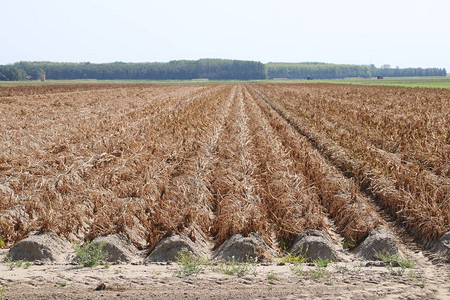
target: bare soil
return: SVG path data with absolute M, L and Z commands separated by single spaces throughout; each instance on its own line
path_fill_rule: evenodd
M 421 252 L 408 254 L 417 263 L 413 269 L 406 269 L 402 276 L 392 275 L 384 263 L 356 261 L 332 263 L 326 267 L 327 274 L 323 278 L 313 279 L 311 273 L 318 269 L 311 264 L 302 264 L 303 275 L 297 275 L 292 272 L 290 264 L 280 265 L 275 263 L 256 266 L 255 270 L 239 278 L 235 275 L 224 275 L 217 266 L 208 266 L 200 275 L 181 278 L 176 276 L 176 271 L 180 268 L 177 263 L 168 263 L 141 265 L 113 265 L 108 268 L 101 266 L 93 268 L 84 268 L 74 265 L 32 265 L 27 269 L 15 267 L 11 270 L 6 264 L 0 265 L 0 286 L 6 286 L 5 299 L 147 299 L 151 298 L 162 299 L 447 299 L 450 294 L 450 270 L 448 264 L 431 264 Z M 7 252 L 3 249 L 0 257 L 2 261 Z M 99 286 L 105 289 L 96 291 Z

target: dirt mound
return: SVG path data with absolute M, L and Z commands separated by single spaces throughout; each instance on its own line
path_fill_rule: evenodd
M 112 263 L 137 263 L 140 259 L 138 250 L 126 237 L 116 234 L 111 235 L 99 237 L 93 240 L 93 243 L 96 244 L 103 243 L 103 249 L 108 253 L 106 261 Z
M 176 261 L 177 254 L 181 252 L 190 253 L 199 256 L 204 256 L 204 254 L 194 242 L 192 242 L 190 238 L 184 235 L 175 235 L 168 237 L 164 238 L 157 244 L 155 248 L 151 253 L 144 261 L 151 262 Z
M 375 253 L 389 254 L 393 255 L 398 253 L 397 241 L 393 233 L 385 228 L 381 227 L 370 232 L 368 236 L 355 250 L 355 254 L 367 260 L 379 260 Z
M 439 251 L 441 252 L 443 257 L 446 262 L 450 263 L 450 232 L 448 232 L 444 234 L 440 239 Z
M 298 235 L 298 236 L 293 246 L 290 251 L 292 254 L 296 255 L 300 254 L 306 258 L 313 259 L 320 259 L 342 260 L 343 256 L 340 252 L 338 248 L 333 242 L 329 235 L 325 232 L 318 230 L 308 230 Z
M 36 234 L 22 240 L 10 249 L 9 256 L 13 261 L 20 260 L 31 262 L 35 264 L 51 264 L 49 263 L 65 264 L 70 262 L 70 257 L 74 255 L 74 251 L 72 248 L 71 243 L 61 238 L 51 231 L 50 233 Z
M 259 260 L 263 260 L 271 256 L 270 249 L 261 236 L 255 233 L 251 233 L 249 236 L 245 237 L 240 234 L 236 234 L 222 244 L 215 252 L 214 259 L 227 261 L 231 260 L 244 261 L 249 258 L 256 258 Z

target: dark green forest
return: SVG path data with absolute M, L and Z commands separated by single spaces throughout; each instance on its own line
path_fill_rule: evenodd
M 385 77 L 405 77 L 428 76 L 446 76 L 447 74 L 445 68 L 392 68 L 386 65 L 380 68 L 378 68 L 373 65 L 366 66 L 360 65 L 334 64 L 320 63 L 315 62 L 313 63 L 270 63 L 266 64 L 267 74 L 268 79 L 280 78 L 295 79 L 305 79 L 309 77 L 315 79 L 333 79 L 355 77 L 367 78 L 380 76 Z
M 5 66 L 0 66 L 0 80 L 25 80 L 28 75 L 31 80 L 39 79 L 41 74 L 45 74 L 46 79 L 59 80 L 87 79 L 110 80 L 187 80 L 203 78 L 214 80 L 228 80 L 235 79 L 239 80 L 262 79 L 266 79 L 266 74 L 265 65 L 259 62 L 250 61 L 212 59 L 201 59 L 195 61 L 185 60 L 171 61 L 167 63 L 125 63 L 121 62 L 97 64 L 87 62 L 83 63 L 30 62 L 21 62 Z
M 92 63 L 26 62 L 20 62 L 8 65 L 0 65 L 0 81 L 38 80 L 43 73 L 47 79 L 56 80 L 90 79 L 105 80 L 187 80 L 198 79 L 221 80 L 254 80 L 279 78 L 296 79 L 305 79 L 309 77 L 315 79 L 329 79 L 355 77 L 367 78 L 375 76 L 392 77 L 423 76 L 446 76 L 446 70 L 438 68 L 392 68 L 385 66 L 378 68 L 373 65 L 368 66 L 320 63 L 271 63 L 265 64 L 255 61 L 216 59 L 202 59 L 198 60 L 179 60 L 166 63 L 128 63 L 120 62 L 96 64 Z

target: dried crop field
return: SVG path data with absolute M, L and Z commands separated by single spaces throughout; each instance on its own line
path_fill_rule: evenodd
M 450 91 L 417 89 L 316 84 L 153 86 L 148 85 L 114 86 L 95 85 L 0 88 L 0 235 L 9 248 L 33 231 L 52 231 L 72 241 L 88 240 L 112 233 L 124 233 L 137 247 L 152 249 L 163 237 L 182 233 L 194 239 L 199 236 L 211 241 L 216 248 L 236 233 L 258 233 L 273 249 L 292 244 L 298 234 L 309 229 L 319 229 L 358 245 L 375 227 L 392 226 L 392 217 L 412 236 L 424 242 L 434 241 L 450 230 Z

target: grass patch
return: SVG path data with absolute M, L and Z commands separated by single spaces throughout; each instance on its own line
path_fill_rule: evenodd
M 5 285 L 1 285 L 0 288 L 0 300 L 4 300 L 5 298 L 5 292 L 6 292 L 8 288 L 9 287 Z
M 343 249 L 352 250 L 357 246 L 356 242 L 352 239 L 345 238 L 343 241 Z
M 17 268 L 23 267 L 25 269 L 29 269 L 29 268 L 32 264 L 32 263 L 20 260 L 14 261 L 13 262 L 9 256 L 6 256 L 4 263 L 10 270 L 14 270 L 12 269 Z
M 307 259 L 303 257 L 303 256 L 299 254 L 297 255 L 293 255 L 289 253 L 286 254 L 286 255 L 280 258 L 280 262 L 285 263 L 304 263 L 308 260 Z
M 403 276 L 405 272 L 405 269 L 403 268 L 397 268 L 397 269 L 393 267 L 390 265 L 387 266 L 387 267 L 389 271 L 390 275 L 395 276 Z
M 382 80 L 373 79 L 353 78 L 342 79 L 328 80 L 315 80 L 314 82 L 330 83 L 343 84 L 362 85 L 381 86 L 397 86 L 401 87 L 424 88 L 439 88 L 450 89 L 450 77 L 448 76 L 446 77 L 386 77 Z
M 314 271 L 310 272 L 310 277 L 312 277 L 314 279 L 318 279 L 324 277 L 328 274 L 328 272 L 325 268 L 321 267 L 317 267 Z
M 303 269 L 303 265 L 300 263 L 294 263 L 290 268 L 292 273 L 298 276 L 308 276 L 314 279 L 318 279 L 324 277 L 329 273 L 326 269 L 326 268 L 331 262 L 332 264 L 332 260 L 328 259 L 320 259 L 320 258 L 313 261 L 316 268 L 315 269 L 310 271 L 306 271 Z
M 391 254 L 387 252 L 379 252 L 375 251 L 375 257 L 379 259 L 384 262 L 389 262 L 389 265 L 395 267 L 397 266 L 403 268 L 403 269 L 408 268 L 412 268 L 415 266 L 415 262 L 406 259 L 397 254 Z
M 307 272 L 303 270 L 303 266 L 302 263 L 295 263 L 289 267 L 292 273 L 298 276 L 304 276 L 308 273 Z
M 76 254 L 74 261 L 81 265 L 85 267 L 94 267 L 100 264 L 102 264 L 108 253 L 103 249 L 105 243 L 97 243 L 87 242 L 83 246 L 79 246 L 76 242 L 73 246 Z
M 329 259 L 322 259 L 320 258 L 313 261 L 313 262 L 316 267 L 321 268 L 325 268 L 333 261 Z
M 179 252 L 176 258 L 178 263 L 180 267 L 174 274 L 178 277 L 187 277 L 193 275 L 197 275 L 201 273 L 204 269 L 204 264 L 205 264 L 204 260 L 197 256 L 189 252 Z
M 271 281 L 278 280 L 277 276 L 275 274 L 271 273 L 267 275 L 267 279 Z
M 345 267 L 338 267 L 337 270 L 337 272 L 341 274 L 345 274 L 349 272 L 349 269 Z
M 232 260 L 221 264 L 218 268 L 218 271 L 226 275 L 235 275 L 238 277 L 242 277 L 248 274 L 251 274 L 255 276 L 257 275 L 256 267 L 257 265 L 257 261 L 251 258 L 247 258 L 246 262 L 236 261 L 233 257 Z
M 375 250 L 375 257 L 379 259 L 384 262 L 388 262 L 389 264 L 387 266 L 390 275 L 395 276 L 403 276 L 405 273 L 405 269 L 409 268 L 413 268 L 415 266 L 415 262 L 406 259 L 397 254 L 392 254 L 385 252 L 376 252 Z M 399 267 L 400 268 L 395 268 L 395 267 Z

